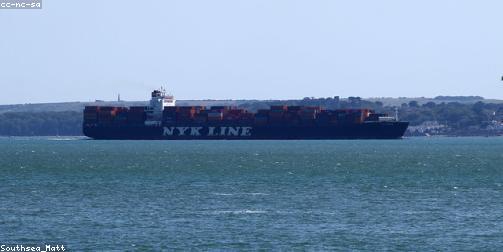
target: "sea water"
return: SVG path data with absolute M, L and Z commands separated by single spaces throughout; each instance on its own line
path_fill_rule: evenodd
M 378 250 L 497 251 L 503 249 L 503 138 L 410 138 L 399 140 L 312 141 L 103 141 L 56 137 L 52 138 L 0 138 L 0 245 L 44 246 L 48 244 L 63 244 L 68 251 L 95 250 L 102 251 L 194 249 L 199 250 Z

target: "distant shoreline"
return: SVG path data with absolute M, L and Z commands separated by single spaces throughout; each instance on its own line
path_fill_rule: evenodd
M 318 106 L 328 109 L 353 109 L 368 108 L 378 113 L 393 114 L 397 108 L 399 120 L 411 122 L 405 136 L 427 136 L 442 135 L 455 137 L 466 136 L 498 136 L 503 135 L 503 100 L 494 103 L 480 97 L 452 97 L 418 98 L 378 98 L 367 100 L 357 97 L 342 98 L 336 97 L 319 98 L 307 97 L 303 99 L 291 100 L 269 100 L 265 101 L 253 100 L 193 100 L 177 101 L 177 106 L 193 106 L 198 104 L 206 107 L 215 106 L 233 106 L 253 112 L 275 105 L 304 106 Z M 82 132 L 84 105 L 89 104 L 104 106 L 145 106 L 147 102 L 129 102 L 117 102 L 69 103 L 10 105 L 0 105 L 0 136 L 51 136 L 58 135 L 81 136 Z M 395 103 L 399 101 L 404 103 L 393 105 L 385 99 L 390 99 Z

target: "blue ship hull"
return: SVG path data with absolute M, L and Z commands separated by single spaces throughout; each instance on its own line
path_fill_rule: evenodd
M 251 125 L 196 125 L 179 124 L 156 126 L 134 125 L 110 125 L 88 124 L 83 125 L 83 134 L 94 139 L 153 140 L 193 140 L 202 139 L 213 140 L 226 139 L 230 140 L 259 139 L 283 140 L 290 139 L 395 139 L 402 138 L 408 126 L 408 122 L 365 122 L 358 124 L 345 124 L 326 126 L 316 126 L 312 125 L 308 126 L 274 125 L 261 126 Z

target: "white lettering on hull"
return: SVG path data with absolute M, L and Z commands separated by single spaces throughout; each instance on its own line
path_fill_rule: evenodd
M 172 136 L 174 133 L 174 127 L 164 127 L 163 134 L 165 136 Z
M 189 127 L 191 128 L 190 135 L 193 136 L 201 136 L 200 130 L 204 127 Z
M 206 131 L 203 127 L 163 127 L 163 136 L 196 136 L 194 137 L 202 136 L 208 136 L 212 137 L 219 136 L 226 136 L 239 137 L 237 136 L 246 137 L 250 137 L 252 134 L 252 127 L 229 127 L 224 126 L 220 127 L 208 127 Z
M 215 131 L 215 127 L 209 127 L 208 136 L 216 136 Z
M 228 134 L 230 136 L 237 136 L 239 135 L 239 131 L 241 127 L 229 127 Z
M 190 128 L 188 127 L 176 127 L 176 129 L 177 129 L 179 133 L 178 135 L 181 136 L 185 135 L 185 132 Z
M 218 135 L 222 136 L 225 136 L 226 134 L 227 127 L 220 127 L 220 134 Z
M 241 136 L 251 136 L 251 133 L 252 127 L 242 127 Z

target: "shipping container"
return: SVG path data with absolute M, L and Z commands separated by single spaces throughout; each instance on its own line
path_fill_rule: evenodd
M 138 107 L 135 109 L 132 108 L 134 107 L 130 107 L 130 109 L 128 113 L 127 114 L 127 121 L 133 123 L 137 124 L 138 123 L 143 123 L 146 119 L 146 113 L 140 108 L 145 108 L 143 107 Z
M 289 112 L 299 112 L 297 111 L 301 110 L 302 107 L 300 106 L 288 106 L 287 109 Z
M 100 111 L 115 111 L 119 109 L 119 107 L 105 106 L 101 107 L 100 106 Z
M 194 120 L 197 123 L 203 123 L 207 122 L 208 115 L 206 111 L 201 111 L 195 115 Z
M 260 126 L 264 126 L 268 124 L 268 120 L 269 121 L 267 116 L 255 115 L 254 120 L 254 124 Z
M 281 111 L 286 111 L 288 107 L 289 106 L 283 105 L 277 105 L 273 106 L 270 106 L 270 110 L 273 111 L 273 110 L 278 111 L 278 110 Z
M 224 115 L 222 114 L 224 113 L 220 112 L 211 111 L 207 113 L 208 115 L 208 117 L 221 117 Z
M 207 116 L 209 122 L 210 121 L 219 121 L 223 119 L 223 114 L 222 112 L 210 111 Z
M 282 118 L 285 113 L 283 112 L 285 111 L 275 111 L 271 110 L 269 113 L 269 117 L 272 118 L 279 119 L 277 118 Z
M 136 112 L 141 111 L 145 111 L 146 109 L 146 107 L 144 106 L 132 106 L 128 109 L 131 111 L 135 111 Z
M 198 112 L 206 110 L 206 107 L 204 106 L 194 106 L 196 113 L 200 113 Z
M 163 113 L 163 117 L 166 116 L 174 116 L 172 117 L 176 116 L 177 112 L 172 110 L 164 110 Z
M 165 113 L 169 112 L 173 113 L 177 111 L 177 107 L 173 106 L 168 106 L 170 107 L 164 107 L 163 113 Z
M 85 106 L 84 112 L 88 111 L 92 111 L 96 112 L 100 110 L 100 107 L 98 106 Z
M 236 107 L 234 106 L 212 106 L 211 105 L 210 110 L 227 110 L 236 109 Z
M 270 110 L 266 109 L 259 109 L 257 112 L 257 114 L 262 115 L 268 115 Z
M 299 113 L 299 117 L 303 120 L 312 120 L 316 118 L 316 112 L 314 111 L 302 111 Z

